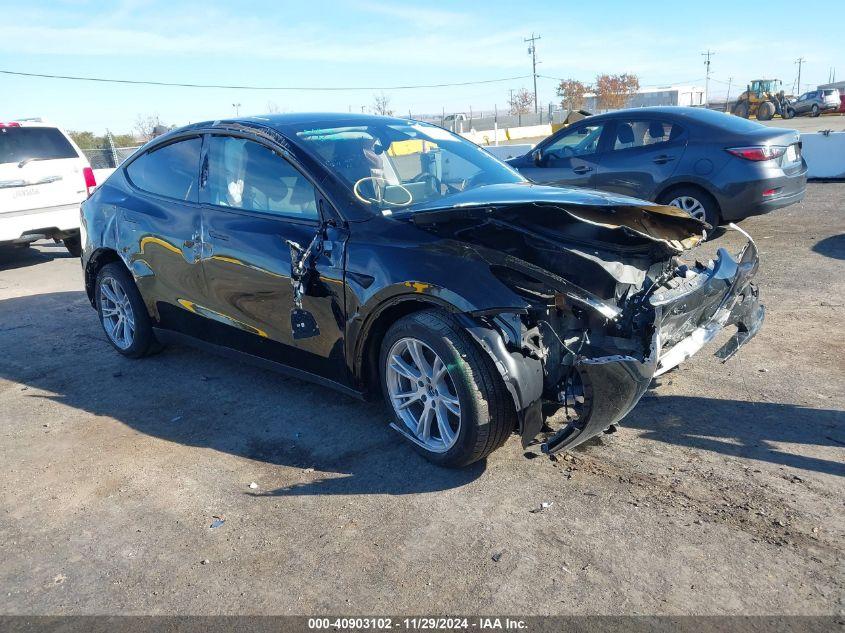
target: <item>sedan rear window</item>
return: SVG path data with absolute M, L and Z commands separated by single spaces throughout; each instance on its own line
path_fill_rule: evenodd
M 0 129 L 0 164 L 11 163 L 19 163 L 29 160 L 43 160 L 73 158 L 77 158 L 78 154 L 64 135 L 57 128 L 25 127 L 5 127 Z

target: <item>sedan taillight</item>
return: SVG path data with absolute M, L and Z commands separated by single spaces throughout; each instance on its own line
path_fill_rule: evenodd
M 743 159 L 757 162 L 764 161 L 780 157 L 785 153 L 787 147 L 781 146 L 771 146 L 765 145 L 763 146 L 755 146 L 728 148 L 725 150 L 734 155 Z
M 91 167 L 84 167 L 83 170 L 83 174 L 87 191 L 87 195 L 90 197 L 97 185 L 96 181 L 95 176 Z

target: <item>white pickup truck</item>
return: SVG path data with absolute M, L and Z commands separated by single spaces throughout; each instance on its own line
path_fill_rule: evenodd
M 10 244 L 24 246 L 40 239 L 51 238 L 57 241 L 61 240 L 73 256 L 81 255 L 80 232 L 80 205 L 93 191 L 96 186 L 95 176 L 85 155 L 63 130 L 40 119 L 27 119 L 10 122 L 0 122 L 0 245 Z

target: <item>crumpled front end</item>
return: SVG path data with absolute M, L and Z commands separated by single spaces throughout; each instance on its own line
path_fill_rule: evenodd
M 564 390 L 565 424 L 542 443 L 543 452 L 552 453 L 576 446 L 600 433 L 626 416 L 646 391 L 653 378 L 670 370 L 700 350 L 726 328 L 735 327 L 736 331 L 715 355 L 725 362 L 756 334 L 762 324 L 765 311 L 759 301 L 757 288 L 750 282 L 760 264 L 756 247 L 750 236 L 746 245 L 735 258 L 724 249 L 719 249 L 717 259 L 695 270 L 682 267 L 670 281 L 647 294 L 647 302 L 653 313 L 653 335 L 647 356 L 624 354 L 595 357 L 580 356 L 574 364 L 575 375 L 569 378 L 569 384 Z M 523 435 L 523 441 L 526 446 L 535 438 Z
M 749 240 L 735 257 L 722 247 L 712 262 L 687 265 L 681 255 L 700 246 L 707 225 L 674 207 L 611 199 L 602 204 L 590 197 L 591 204 L 539 204 L 442 210 L 418 214 L 412 221 L 429 231 L 464 243 L 488 265 L 494 278 L 527 302 L 519 311 L 493 310 L 463 315 L 465 328 L 491 357 L 514 401 L 524 447 L 539 443 L 544 452 L 552 453 L 578 445 L 616 424 L 637 404 L 654 377 L 668 371 L 697 352 L 727 327 L 737 331 L 716 354 L 725 361 L 757 333 L 765 314 L 751 280 L 758 269 L 758 254 L 752 239 L 735 225 L 730 225 Z

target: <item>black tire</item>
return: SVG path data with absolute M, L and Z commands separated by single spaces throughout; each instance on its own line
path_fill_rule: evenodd
M 786 107 L 783 112 L 783 118 L 786 119 L 790 119 L 794 117 L 795 115 L 795 111 L 794 109 L 790 107 Z
M 774 104 L 768 101 L 766 101 L 759 104 L 757 111 L 757 119 L 761 121 L 767 121 L 772 119 L 775 113 L 775 109 Z
M 460 403 L 461 419 L 454 445 L 447 452 L 437 453 L 412 442 L 415 449 L 432 462 L 441 466 L 453 468 L 463 467 L 486 457 L 503 444 L 516 427 L 516 417 L 513 401 L 491 359 L 474 341 L 468 333 L 446 313 L 438 310 L 427 310 L 409 315 L 394 323 L 385 335 L 379 357 L 380 377 L 386 404 L 394 414 L 398 426 L 404 429 L 404 424 L 392 408 L 387 382 L 387 356 L 395 343 L 404 338 L 413 338 L 422 342 L 434 351 L 446 365 Z
M 741 102 L 734 107 L 734 113 L 735 115 L 745 119 L 749 118 L 749 108 L 747 102 Z
M 813 117 L 817 117 L 820 116 L 820 112 L 819 108 L 817 104 L 814 104 L 812 107 L 811 113 Z
M 674 200 L 680 197 L 688 197 L 696 199 L 701 205 L 704 210 L 704 221 L 711 225 L 715 229 L 720 223 L 720 212 L 718 204 L 714 197 L 701 188 L 694 186 L 678 186 L 671 189 L 660 195 L 657 202 L 661 204 L 669 204 Z
M 81 257 L 82 253 L 81 238 L 79 234 L 75 234 L 77 235 L 67 237 L 62 240 L 65 247 L 68 251 L 73 257 Z
M 152 324 L 145 304 L 130 274 L 121 263 L 115 262 L 104 265 L 98 273 L 95 285 L 95 306 L 108 340 L 117 351 L 130 358 L 140 358 L 160 350 L 161 346 L 155 338 L 152 328 Z M 105 282 L 113 282 L 118 284 L 128 298 L 134 319 L 135 327 L 131 344 L 126 347 L 122 347 L 115 343 L 106 327 L 103 314 L 102 295 L 101 288 Z

